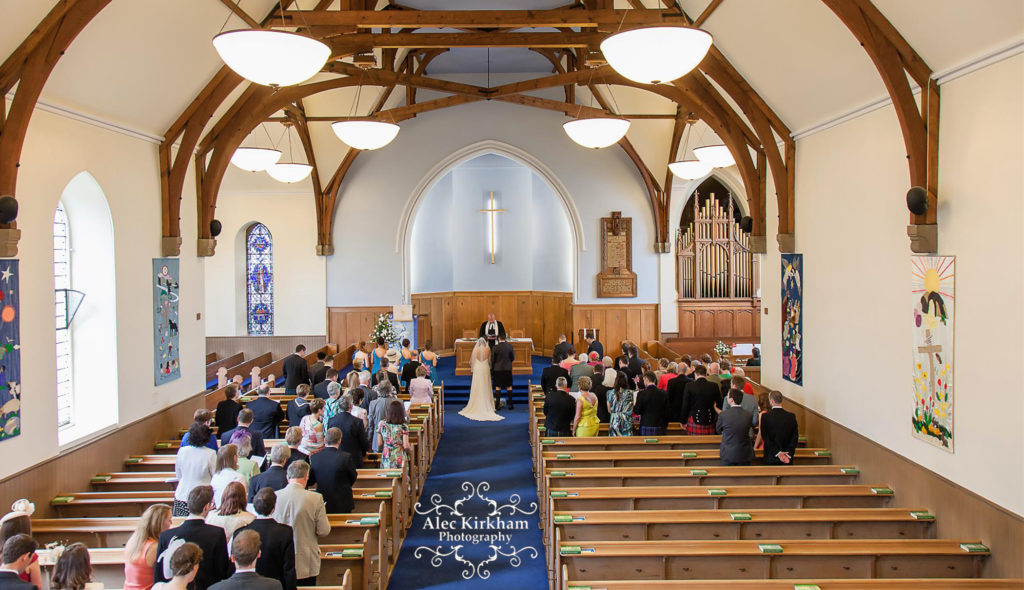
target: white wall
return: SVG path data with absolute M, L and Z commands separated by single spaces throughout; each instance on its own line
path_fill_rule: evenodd
M 649 303 L 658 301 L 657 258 L 653 251 L 653 224 L 647 197 L 635 167 L 620 149 L 585 150 L 568 139 L 560 126 L 566 119 L 559 114 L 500 102 L 480 102 L 439 111 L 401 123 L 402 131 L 392 144 L 380 150 L 360 155 L 353 165 L 341 189 L 334 237 L 336 252 L 359 253 L 372 258 L 379 271 L 373 280 L 358 284 L 344 283 L 339 279 L 349 267 L 346 257 L 335 255 L 327 260 L 328 284 L 327 305 L 336 306 L 387 305 L 403 300 L 402 252 L 395 250 L 401 213 L 417 185 L 435 165 L 460 148 L 488 139 L 500 141 L 526 151 L 549 167 L 566 188 L 580 216 L 586 249 L 578 254 L 577 303 Z M 633 220 L 634 270 L 640 276 L 637 299 L 597 299 L 595 275 L 599 272 L 600 254 L 598 243 L 599 220 L 615 209 Z M 346 222 L 351 219 L 359 220 L 358 225 Z
M 152 259 L 160 256 L 161 212 L 157 145 L 39 110 L 31 121 L 21 159 L 17 190 L 20 207 L 18 226 L 22 231 L 18 257 L 21 261 L 22 431 L 20 436 L 0 444 L 0 477 L 4 477 L 57 454 L 54 306 L 52 221 L 55 207 L 68 182 L 83 170 L 95 177 L 107 200 L 112 216 L 115 241 L 118 423 L 127 424 L 203 390 L 204 384 L 204 326 L 195 316 L 203 310 L 203 264 L 195 257 L 195 198 L 192 183 L 186 182 L 181 224 L 184 237 L 181 260 L 180 349 L 182 356 L 182 378 L 159 387 L 153 386 L 153 360 Z
M 572 271 L 571 256 L 574 255 L 570 223 L 550 186 L 534 173 L 532 180 L 534 219 L 532 243 L 533 247 L 533 291 L 544 291 L 563 292 L 572 290 Z
M 452 214 L 453 191 L 452 186 L 452 173 L 448 172 L 427 193 L 416 213 L 416 220 L 411 229 L 410 262 L 410 273 L 412 292 L 417 293 L 442 292 L 453 290 L 453 232 L 435 230 L 440 227 L 445 227 Z
M 942 85 L 939 166 L 939 253 L 957 256 L 954 428 L 954 455 L 913 438 L 909 421 L 912 412 L 909 249 L 905 200 L 909 179 L 898 122 L 891 105 L 801 140 L 797 147 L 796 249 L 804 254 L 804 387 L 780 379 L 779 253 L 770 245 L 762 280 L 765 307 L 769 311 L 762 324 L 764 357 L 762 380 L 809 407 L 1010 510 L 1024 515 L 1024 429 L 1024 398 L 1015 384 L 1024 354 L 1020 332 L 1024 326 L 1024 246 L 1022 242 L 1024 179 L 1022 175 L 1024 114 L 1024 56 L 1018 55 Z M 776 235 L 777 212 L 774 198 L 768 198 L 769 235 Z
M 326 285 L 325 258 L 316 254 L 317 231 L 313 194 L 267 179 L 269 190 L 263 192 L 251 191 L 222 191 L 218 198 L 216 217 L 222 224 L 222 232 L 217 240 L 216 255 L 205 260 L 206 310 L 206 331 L 209 336 L 246 336 L 245 230 L 254 222 L 263 223 L 271 233 L 273 240 L 274 282 L 274 335 L 318 335 L 326 333 Z M 353 270 L 351 260 L 344 251 L 336 250 L 346 262 L 346 270 Z M 351 282 L 351 276 L 338 276 L 342 286 Z M 231 175 L 251 175 L 242 171 L 232 170 Z

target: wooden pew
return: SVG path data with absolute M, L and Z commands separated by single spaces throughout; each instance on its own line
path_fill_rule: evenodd
M 206 367 L 206 383 L 216 378 L 218 370 L 222 367 L 227 368 L 239 365 L 244 362 L 244 353 L 237 353 L 223 359 L 211 361 L 208 360 Z M 230 379 L 233 375 L 229 370 L 228 378 Z
M 978 543 L 974 541 L 922 539 L 824 540 L 769 540 L 761 541 L 739 540 L 691 541 L 687 540 L 565 543 L 560 540 L 556 530 L 557 572 L 565 571 L 569 578 L 673 580 L 698 579 L 883 578 L 970 578 L 979 576 L 982 558 L 989 556 L 989 551 L 969 552 L 961 547 L 961 543 Z M 781 548 L 781 553 L 767 552 L 773 544 Z
M 572 469 L 588 467 L 608 467 L 719 466 L 721 462 L 718 448 L 706 449 L 622 451 L 618 450 L 606 451 L 580 451 L 572 450 L 544 451 L 541 456 L 544 467 L 554 469 Z M 821 465 L 830 463 L 832 454 L 827 448 L 802 448 L 795 451 L 793 466 L 779 466 L 784 469 L 798 465 Z
M 217 355 L 215 352 L 213 353 L 207 353 L 205 356 L 205 364 L 209 365 L 210 364 L 215 362 L 218 360 Z
M 820 590 L 1018 590 L 1024 586 L 1024 579 L 973 579 L 969 578 L 939 579 L 910 578 L 906 579 L 825 579 L 811 578 L 787 580 L 599 580 L 592 578 L 587 580 L 571 579 L 564 575 L 559 590 L 585 589 L 620 590 L 793 590 L 797 588 L 813 588 Z

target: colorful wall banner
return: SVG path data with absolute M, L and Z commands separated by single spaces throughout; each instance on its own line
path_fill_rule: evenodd
M 912 329 L 913 355 L 912 368 L 914 399 L 912 422 L 914 436 L 950 452 L 954 451 L 953 419 L 955 258 L 939 256 L 912 256 L 911 261 L 911 297 L 913 320 Z
M 782 374 L 783 378 L 798 385 L 802 385 L 802 349 L 803 345 L 802 336 L 802 290 L 803 254 L 781 254 L 782 268 L 781 295 L 782 327 Z
M 179 325 L 179 260 L 174 258 L 153 258 L 154 291 L 154 383 L 158 386 L 180 378 Z
M 19 273 L 19 260 L 5 260 L 0 263 L 0 442 L 21 435 L 20 322 Z

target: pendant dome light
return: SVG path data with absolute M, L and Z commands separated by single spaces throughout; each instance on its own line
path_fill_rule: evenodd
M 567 135 L 576 143 L 586 148 L 597 149 L 607 147 L 616 143 L 624 137 L 631 125 L 629 120 L 615 116 L 605 117 L 578 117 L 582 112 L 583 105 L 581 104 L 576 118 L 563 124 L 563 128 Z M 592 68 L 590 80 L 587 85 L 590 92 L 590 107 L 593 108 L 594 97 L 596 90 L 592 83 L 594 71 Z M 614 105 L 614 97 L 609 86 L 609 94 Z
M 397 136 L 400 130 L 399 126 L 393 122 L 380 121 L 371 119 L 351 119 L 332 123 L 332 129 L 337 137 L 344 143 L 352 148 L 360 150 L 374 150 L 382 148 L 391 143 Z M 360 79 L 350 112 L 350 116 L 354 114 L 358 107 L 361 95 L 361 79 Z
M 277 163 L 282 156 L 282 152 L 276 149 L 276 146 L 266 129 L 265 124 L 260 125 L 271 141 L 272 148 L 252 147 L 240 147 L 235 150 L 230 160 L 232 164 L 241 169 L 250 172 L 257 172 L 264 171 L 271 166 Z
M 681 77 L 695 68 L 703 59 L 711 47 L 713 39 L 710 34 L 700 29 L 676 26 L 656 26 L 629 30 L 611 35 L 600 44 L 601 50 L 611 67 L 624 77 L 640 83 L 653 84 L 672 81 Z
M 285 132 L 288 136 L 289 156 L 288 162 L 274 164 L 266 169 L 267 174 L 277 181 L 290 184 L 299 182 L 308 177 L 311 173 L 313 168 L 310 164 L 306 164 L 295 162 L 292 153 L 291 136 L 290 132 L 292 124 L 289 120 L 282 123 L 285 127 Z
M 735 160 L 727 146 L 719 144 L 695 148 L 693 152 L 697 159 L 715 168 L 722 168 L 731 166 L 735 164 Z
M 671 162 L 668 166 L 673 175 L 686 180 L 694 180 L 705 177 L 714 168 L 710 164 L 696 159 L 685 159 L 679 161 Z M 693 113 L 690 113 L 686 120 L 687 127 L 683 137 L 682 148 L 682 152 L 685 158 L 689 141 L 693 128 L 699 120 Z
M 320 71 L 330 57 L 331 51 L 327 45 L 318 40 L 300 33 L 267 29 L 241 29 L 219 33 L 212 41 L 217 53 L 227 66 L 240 76 L 252 82 L 270 87 L 290 86 L 306 81 Z M 284 8 L 281 4 L 282 25 L 287 26 L 284 20 Z

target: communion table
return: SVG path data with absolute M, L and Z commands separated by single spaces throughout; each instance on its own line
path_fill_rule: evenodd
M 513 347 L 515 358 L 513 365 L 513 374 L 526 375 L 532 374 L 532 367 L 531 358 L 534 347 L 532 338 L 510 338 L 506 341 Z M 470 358 L 477 339 L 464 339 L 455 339 L 456 375 L 471 375 Z

